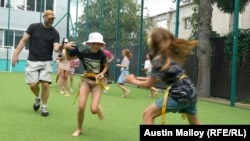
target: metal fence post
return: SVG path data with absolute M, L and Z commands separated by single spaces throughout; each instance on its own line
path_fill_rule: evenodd
M 231 96 L 230 100 L 231 106 L 235 106 L 235 97 L 236 93 L 237 77 L 237 64 L 238 48 L 238 26 L 239 10 L 239 0 L 235 0 L 234 13 L 234 24 L 233 28 L 234 34 L 233 43 L 233 47 L 232 64 L 232 71 L 231 88 Z

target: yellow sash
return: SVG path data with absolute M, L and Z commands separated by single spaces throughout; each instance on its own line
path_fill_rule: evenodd
M 84 74 L 80 77 L 85 78 L 96 78 L 97 74 L 93 73 L 84 72 L 86 73 L 82 73 Z M 110 88 L 108 86 L 104 86 L 106 85 L 101 81 L 98 79 L 96 79 L 96 84 L 98 84 L 102 90 L 107 90 Z M 75 98 L 75 101 L 79 95 L 79 89 L 78 92 Z M 80 79 L 79 86 L 80 86 L 81 81 Z M 75 102 L 74 100 L 73 105 Z
M 162 124 L 165 124 L 166 108 L 166 106 L 168 98 L 169 92 L 171 88 L 171 85 L 169 85 L 166 89 L 163 100 L 161 112 L 162 122 Z M 188 76 L 186 74 L 182 74 L 178 79 L 179 80 L 183 79 L 184 78 Z M 186 119 L 186 114 L 184 113 L 182 113 L 182 119 Z
M 98 84 L 102 90 L 108 90 L 109 88 L 110 87 L 106 86 L 105 85 L 103 82 L 98 79 L 96 79 L 96 84 Z M 93 73 L 89 73 L 87 72 L 83 74 L 82 77 L 92 78 L 96 78 L 97 74 Z

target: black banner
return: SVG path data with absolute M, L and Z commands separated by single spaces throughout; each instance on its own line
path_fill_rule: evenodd
M 238 141 L 245 141 L 250 140 L 250 125 L 140 125 L 140 141 L 154 140 L 161 141 L 159 140 L 178 139 L 186 139 L 194 141 L 195 140 L 204 141 L 208 140 L 215 141 L 223 139 L 230 139 L 230 140 L 234 139 Z

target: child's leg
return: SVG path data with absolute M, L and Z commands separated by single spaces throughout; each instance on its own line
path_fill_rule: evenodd
M 63 83 L 64 87 L 64 91 L 66 95 L 68 93 L 67 89 L 68 81 L 68 71 L 65 70 L 64 73 L 64 85 Z
M 200 125 L 201 123 L 197 115 L 195 115 L 187 114 L 187 119 L 188 117 L 189 124 L 194 125 Z
M 152 87 L 150 88 L 151 92 L 151 97 L 157 96 L 158 94 L 158 89 L 154 88 L 156 87 Z
M 92 114 L 98 114 L 99 119 L 102 120 L 104 119 L 104 115 L 102 109 L 100 105 L 100 102 L 102 94 L 101 95 L 102 91 L 101 88 L 99 86 L 95 86 L 94 88 L 93 86 L 92 93 L 92 97 L 91 106 L 91 110 Z
M 117 83 L 118 87 L 119 87 L 123 90 L 123 94 L 124 93 L 122 97 L 127 97 L 130 91 L 130 90 L 125 87 L 124 84 L 125 83 Z
M 84 113 L 86 108 L 87 98 L 88 100 L 89 90 L 90 90 L 88 84 L 85 82 L 84 81 L 81 85 L 79 92 L 79 102 L 77 116 L 77 120 L 78 126 L 77 124 L 77 129 L 72 135 L 72 136 L 76 136 L 75 137 L 80 135 L 82 132 L 82 128 L 84 117 Z
M 57 73 L 56 78 L 55 85 L 59 84 L 58 83 L 58 82 L 60 75 L 61 74 Z
M 60 78 L 59 85 L 59 89 L 61 94 L 64 94 L 64 70 L 60 70 L 60 75 L 59 73 L 60 77 L 59 80 Z
M 74 72 L 69 72 L 70 78 L 70 90 L 73 91 L 73 82 Z
M 154 124 L 154 119 L 159 116 L 161 115 L 161 111 L 154 102 L 153 104 L 152 104 L 145 109 L 143 113 L 143 118 L 144 124 Z

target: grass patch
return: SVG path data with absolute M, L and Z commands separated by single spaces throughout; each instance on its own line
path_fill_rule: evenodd
M 1 83 L 0 96 L 0 137 L 1 141 L 12 141 L 16 140 L 35 141 L 42 141 L 46 140 L 51 141 L 67 141 L 71 140 L 76 141 L 80 140 L 89 141 L 139 141 L 139 126 L 142 122 L 142 113 L 145 107 L 153 103 L 157 98 L 149 98 L 150 91 L 140 88 L 128 86 L 131 92 L 128 98 L 121 98 L 122 92 L 115 84 L 110 84 L 110 89 L 107 94 L 103 94 L 101 102 L 105 117 L 104 121 L 99 121 L 98 116 L 90 113 L 89 106 L 89 100 L 88 100 L 83 127 L 83 135 L 75 138 L 70 135 L 76 130 L 77 123 L 76 118 L 77 114 L 77 103 L 73 105 L 76 93 L 72 93 L 71 97 L 66 97 L 60 94 L 58 86 L 52 84 L 50 96 L 48 104 L 48 109 L 51 114 L 47 117 L 41 117 L 40 110 L 37 112 L 33 111 L 32 106 L 34 101 L 34 97 L 29 89 L 29 86 L 25 84 L 24 77 L 24 73 L 12 73 L 0 72 Z M 199 116 L 203 124 L 250 124 L 250 110 L 220 104 L 203 100 L 198 100 L 198 110 Z M 166 117 L 166 124 L 188 124 L 186 120 L 182 120 L 180 114 L 169 113 Z M 75 76 L 74 87 L 76 91 L 80 76 Z M 160 124 L 161 118 L 157 118 L 155 123 Z M 164 93 L 159 93 L 158 98 L 162 97 Z M 55 75 L 53 75 L 53 80 L 55 80 Z

